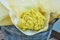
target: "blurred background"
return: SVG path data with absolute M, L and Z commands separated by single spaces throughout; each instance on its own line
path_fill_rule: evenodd
M 54 24 L 52 33 L 51 34 L 50 40 L 60 40 L 60 19 Z
M 60 40 L 60 19 L 57 19 L 59 20 L 55 22 L 53 28 L 52 32 L 50 36 L 50 40 Z M 5 40 L 3 39 L 3 35 L 0 27 L 0 40 Z

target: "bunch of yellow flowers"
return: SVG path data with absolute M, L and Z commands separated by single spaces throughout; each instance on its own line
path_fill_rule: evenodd
M 46 18 L 38 11 L 34 9 L 30 9 L 30 10 L 26 12 L 22 12 L 18 17 L 19 17 L 19 22 L 18 20 L 17 26 L 24 31 L 29 30 L 33 30 L 37 31 L 43 29 L 44 28 L 44 24 L 46 20 Z

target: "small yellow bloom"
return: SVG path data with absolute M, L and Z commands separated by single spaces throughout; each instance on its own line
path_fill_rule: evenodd
M 24 31 L 29 30 L 33 30 L 37 31 L 42 29 L 44 26 L 44 22 L 45 24 L 46 19 L 39 11 L 32 9 L 26 12 L 22 12 L 18 17 L 20 17 L 17 25 L 18 25 L 18 27 Z

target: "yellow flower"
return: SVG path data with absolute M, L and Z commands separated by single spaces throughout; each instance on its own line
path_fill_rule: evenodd
M 29 30 L 33 30 L 37 31 L 42 29 L 44 26 L 44 22 L 45 24 L 46 19 L 39 11 L 32 9 L 26 12 L 22 12 L 19 16 L 18 15 L 19 19 L 17 26 L 24 31 Z

